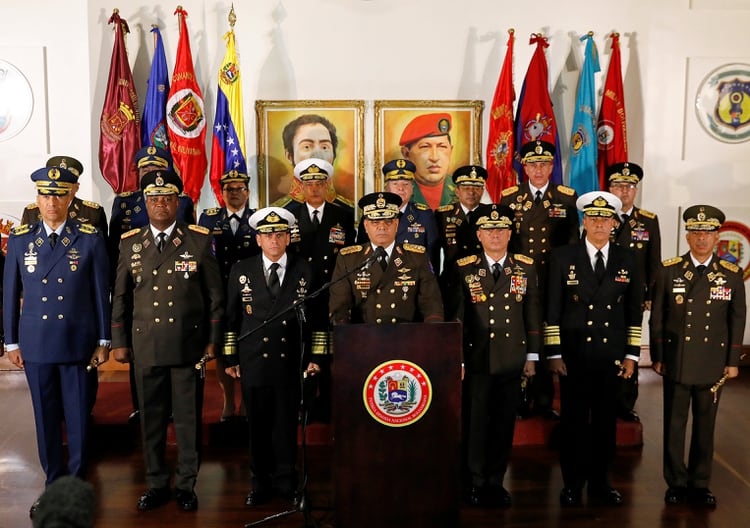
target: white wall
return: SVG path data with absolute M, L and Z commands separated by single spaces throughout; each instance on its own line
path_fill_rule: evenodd
M 528 45 L 528 35 L 540 31 L 549 37 L 548 60 L 555 109 L 566 147 L 583 47 L 577 36 L 593 30 L 603 66 L 596 82 L 602 85 L 609 60 L 609 32 L 620 31 L 631 159 L 642 164 L 646 172 L 641 192 L 641 206 L 660 214 L 664 236 L 663 251 L 665 258 L 677 252 L 678 207 L 698 202 L 737 207 L 745 205 L 750 185 L 745 163 L 750 157 L 750 143 L 722 145 L 698 130 L 691 104 L 695 95 L 688 90 L 697 63 L 750 62 L 750 0 L 622 0 L 610 2 L 584 0 L 520 2 L 500 0 L 262 0 L 235 1 L 236 31 L 243 77 L 246 147 L 254 182 L 256 145 L 254 101 L 262 99 L 484 99 L 485 121 L 505 51 L 508 27 L 516 30 L 514 70 L 516 88 L 519 92 L 533 48 Z M 86 164 L 80 195 L 102 202 L 109 209 L 113 195 L 98 171 L 99 120 L 112 48 L 112 29 L 106 23 L 115 6 L 131 27 L 127 45 L 142 105 L 153 47 L 149 29 L 154 22 L 162 29 L 170 72 L 174 64 L 178 35 L 177 17 L 172 14 L 177 5 L 126 0 L 115 3 L 101 1 L 4 0 L 0 6 L 0 50 L 27 45 L 45 50 L 47 85 L 33 87 L 47 103 L 47 138 L 0 142 L 0 201 L 32 201 L 34 192 L 27 176 L 52 154 L 69 153 Z M 223 56 L 229 1 L 183 0 L 196 67 L 210 121 L 213 117 L 217 70 Z M 373 173 L 372 121 L 367 121 L 366 155 L 368 175 Z M 201 207 L 213 206 L 211 194 L 204 190 Z

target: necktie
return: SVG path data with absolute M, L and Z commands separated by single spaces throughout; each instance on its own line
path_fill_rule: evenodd
M 319 216 L 319 212 L 317 209 L 313 211 L 312 223 L 314 227 L 317 231 L 320 225 Z
M 496 283 L 499 278 L 501 273 L 501 271 L 500 264 L 497 262 L 492 265 L 492 274 L 495 281 Z
M 235 234 L 239 226 L 240 220 L 241 219 L 237 216 L 238 215 L 233 213 L 229 218 L 230 222 L 230 227 L 231 229 L 233 234 Z
M 51 232 L 48 237 L 51 247 L 54 248 L 58 239 L 59 235 L 55 232 Z
M 595 267 L 594 271 L 598 281 L 601 283 L 604 277 L 605 273 L 605 267 L 603 255 L 599 249 L 596 254 L 596 260 Z
M 704 274 L 706 267 L 706 265 L 702 264 L 701 264 L 697 266 L 696 269 L 699 275 L 701 276 Z
M 380 266 L 383 271 L 385 271 L 387 267 L 387 254 L 382 246 L 377 247 L 377 251 L 381 252 L 381 256 L 378 259 Z
M 623 226 L 627 224 L 629 219 L 629 215 L 627 214 L 622 214 L 622 222 Z
M 158 233 L 156 242 L 157 248 L 159 252 L 163 252 L 162 251 L 165 245 L 166 235 L 164 232 L 159 232 L 161 233 Z
M 279 276 L 277 271 L 280 266 L 278 263 L 272 263 L 270 266 L 268 282 L 269 291 L 274 299 L 277 298 L 280 292 L 280 281 Z
M 535 194 L 535 196 L 534 201 L 535 205 L 539 205 L 541 203 L 542 195 L 540 190 L 537 190 Z

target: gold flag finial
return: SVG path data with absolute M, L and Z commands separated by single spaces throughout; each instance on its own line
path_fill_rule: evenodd
M 234 9 L 233 3 L 232 3 L 229 14 L 228 15 L 228 21 L 231 29 L 233 29 L 235 25 L 237 18 Z

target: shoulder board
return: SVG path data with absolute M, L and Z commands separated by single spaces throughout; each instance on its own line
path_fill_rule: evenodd
M 134 194 L 135 191 L 128 191 L 124 192 L 117 194 L 117 197 L 124 198 L 128 197 Z
M 733 263 L 723 259 L 719 259 L 719 264 L 730 271 L 736 273 L 740 271 L 740 267 Z
M 457 260 L 457 265 L 460 266 L 465 266 L 474 263 L 480 258 L 476 255 L 472 255 L 470 256 L 464 257 Z
M 427 205 L 420 203 L 415 203 L 416 208 L 420 210 L 430 210 L 430 209 Z
M 28 210 L 33 210 L 38 208 L 38 204 L 35 203 L 31 203 L 24 208 Z
M 402 246 L 404 250 L 416 253 L 425 253 L 425 248 L 424 246 L 407 243 L 404 243 Z
M 360 252 L 364 249 L 362 245 L 355 245 L 353 246 L 349 246 L 342 249 L 338 252 L 342 255 L 346 255 Z
M 573 196 L 575 193 L 575 189 L 568 187 L 564 185 L 557 185 L 557 190 L 562 193 L 569 196 Z
M 679 256 L 664 260 L 662 263 L 665 267 L 674 265 L 679 263 L 683 261 L 682 256 Z
M 82 200 L 82 204 L 88 207 L 95 209 L 101 208 L 101 205 L 95 202 L 86 200 Z
M 188 224 L 188 229 L 195 232 L 207 235 L 211 232 L 208 228 L 198 225 L 194 224 L 190 224 L 189 226 Z
M 96 227 L 90 224 L 80 224 L 79 226 L 79 230 L 81 233 L 90 234 L 97 234 L 99 231 Z
M 656 218 L 656 214 L 652 212 L 643 209 L 639 209 L 638 211 L 640 215 L 644 216 L 648 218 L 652 219 Z
M 121 235 L 121 239 L 123 240 L 135 235 L 136 234 L 140 231 L 140 228 L 136 228 L 135 229 L 131 229 L 131 230 L 126 232 Z
M 217 215 L 220 211 L 222 209 L 218 208 L 212 208 L 208 209 L 204 209 L 203 214 L 205 214 L 208 216 L 213 216 Z
M 340 202 L 340 204 L 350 207 L 354 208 L 354 202 L 341 195 L 337 195 L 334 201 L 335 202 Z
M 15 227 L 11 230 L 11 233 L 15 235 L 22 235 L 28 233 L 31 229 L 31 225 L 29 224 L 25 224 Z
M 512 186 L 502 191 L 502 196 L 508 196 L 515 193 L 519 190 L 519 186 Z
M 446 212 L 452 210 L 454 206 L 454 204 L 448 204 L 441 206 L 436 210 L 439 212 Z
M 522 262 L 526 264 L 533 265 L 534 261 L 534 259 L 523 254 L 514 254 L 514 257 L 516 261 Z

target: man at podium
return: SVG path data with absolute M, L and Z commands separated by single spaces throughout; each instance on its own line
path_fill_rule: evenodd
M 443 322 L 443 305 L 437 280 L 430 268 L 429 260 L 424 247 L 411 244 L 396 244 L 395 240 L 399 222 L 401 198 L 396 194 L 387 192 L 365 194 L 357 203 L 362 210 L 363 223 L 369 239 L 368 243 L 346 247 L 339 252 L 332 278 L 333 283 L 330 290 L 329 314 L 333 323 L 363 323 L 386 324 L 409 322 Z

